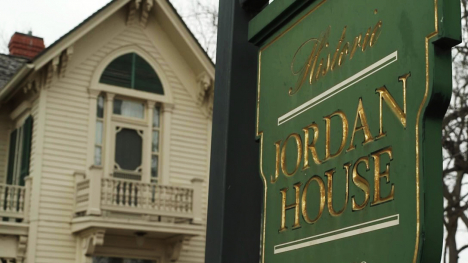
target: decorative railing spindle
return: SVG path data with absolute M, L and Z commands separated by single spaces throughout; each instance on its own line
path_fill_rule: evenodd
M 11 210 L 11 188 L 8 188 L 6 191 L 6 212 L 10 212 Z
M 3 211 L 4 211 L 5 207 L 5 191 L 6 187 L 4 185 L 0 185 L 0 212 Z
M 25 189 L 19 189 L 19 195 L 18 210 L 19 212 L 23 212 L 24 210 L 24 201 Z

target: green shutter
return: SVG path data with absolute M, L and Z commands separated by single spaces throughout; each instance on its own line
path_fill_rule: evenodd
M 14 171 L 15 160 L 16 150 L 17 132 L 16 128 L 10 135 L 10 139 L 9 152 L 8 161 L 7 178 L 6 183 L 10 185 L 13 183 Z
M 33 124 L 33 120 L 31 116 L 29 116 L 26 120 L 23 127 L 22 149 L 20 177 L 19 185 L 24 186 L 25 184 L 25 177 L 29 175 L 30 161 L 31 146 L 32 132 Z
M 154 70 L 149 63 L 135 53 L 128 53 L 117 58 L 108 65 L 101 76 L 100 83 L 138 90 L 148 92 L 159 94 L 164 94 L 162 83 Z
M 135 84 L 134 88 L 137 90 L 154 93 L 163 95 L 164 93 L 161 81 L 152 67 L 149 63 L 139 56 L 136 56 L 135 67 L 136 68 L 135 75 Z
M 112 85 L 127 88 L 131 88 L 132 80 L 132 66 L 133 54 L 129 53 L 121 56 L 112 61 L 106 68 L 100 78 L 100 83 Z

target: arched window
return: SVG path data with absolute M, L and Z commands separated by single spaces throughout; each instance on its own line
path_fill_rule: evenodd
M 149 181 L 155 183 L 159 181 L 160 159 L 162 135 L 162 123 L 161 112 L 165 102 L 157 100 L 164 94 L 163 85 L 154 68 L 144 59 L 136 53 L 132 52 L 119 56 L 106 65 L 99 78 L 99 85 L 104 84 L 96 99 L 96 106 L 95 120 L 96 130 L 94 144 L 94 165 L 103 167 L 106 173 L 117 178 Z M 136 92 L 127 92 L 121 88 L 132 89 Z
M 157 74 L 148 62 L 135 53 L 128 53 L 117 58 L 110 63 L 106 68 L 100 78 L 100 83 L 138 90 L 158 94 L 164 95 L 162 84 Z

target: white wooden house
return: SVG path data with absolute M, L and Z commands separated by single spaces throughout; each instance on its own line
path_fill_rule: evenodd
M 0 86 L 0 261 L 22 263 L 86 263 L 204 262 L 208 175 L 210 150 L 214 68 L 213 64 L 167 0 L 114 0 L 42 52 L 27 60 L 18 58 L 13 54 L 0 57 L 13 72 Z M 26 48 L 28 44 L 10 43 L 10 48 Z

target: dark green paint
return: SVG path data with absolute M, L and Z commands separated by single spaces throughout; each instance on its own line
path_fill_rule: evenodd
M 19 182 L 19 185 L 24 186 L 25 184 L 25 178 L 29 175 L 30 161 L 31 146 L 32 140 L 33 123 L 33 119 L 32 116 L 29 116 L 25 121 L 24 125 L 23 126 L 23 140 L 22 147 L 21 166 Z
M 450 100 L 451 88 L 451 62 L 450 47 L 461 40 L 460 21 L 460 9 L 458 1 L 382 1 L 360 0 L 356 1 L 328 0 L 275 42 L 270 43 L 322 1 L 276 0 L 251 21 L 249 37 L 261 50 L 259 122 L 258 132 L 263 134 L 263 171 L 266 177 L 266 213 L 264 263 L 287 262 L 367 263 L 414 262 L 439 262 L 441 251 L 443 230 L 442 220 L 443 216 L 442 187 L 441 121 Z M 269 181 L 275 170 L 275 142 L 286 139 L 290 133 L 298 133 L 304 139 L 303 128 L 314 122 L 319 126 L 319 137 L 316 145 L 319 157 L 323 160 L 325 153 L 325 122 L 322 118 L 340 109 L 346 114 L 349 126 L 345 151 L 349 146 L 359 100 L 361 97 L 372 136 L 376 137 L 379 132 L 379 96 L 375 90 L 385 85 L 399 106 L 403 107 L 402 83 L 398 81 L 398 77 L 411 72 L 407 84 L 407 122 L 406 129 L 383 102 L 383 123 L 387 136 L 363 146 L 363 131 L 356 132 L 354 142 L 356 149 L 349 152 L 344 151 L 338 156 L 317 166 L 310 157 L 311 168 L 302 171 L 303 160 L 298 171 L 293 177 L 285 177 L 280 170 L 279 180 L 274 184 Z M 363 192 L 350 181 L 349 202 L 344 213 L 338 217 L 331 216 L 326 205 L 321 218 L 314 224 L 307 224 L 300 215 L 301 228 L 293 230 L 294 214 L 293 209 L 286 212 L 287 231 L 279 233 L 281 214 L 281 189 L 288 188 L 286 204 L 294 202 L 294 183 L 302 182 L 301 192 L 308 179 L 315 175 L 321 177 L 327 190 L 326 170 L 335 169 L 333 200 L 336 212 L 343 206 L 345 185 L 343 164 L 348 163 L 354 164 L 361 156 L 369 156 L 370 172 L 361 164 L 357 170 L 370 183 L 370 199 L 366 209 L 352 212 L 351 201 L 354 195 L 358 204 L 364 200 Z M 345 41 L 353 43 L 354 37 L 372 28 L 380 19 L 382 22 L 382 32 L 375 45 L 364 52 L 357 51 L 351 61 L 348 56 L 342 66 L 329 73 L 312 85 L 306 82 L 296 94 L 288 96 L 288 89 L 296 83 L 298 77 L 291 74 L 291 63 L 298 47 L 310 38 L 318 38 L 330 25 L 329 48 L 321 52 L 320 59 L 330 52 L 332 56 L 345 25 L 347 29 Z M 274 255 L 274 246 L 397 214 L 400 220 L 398 225 L 362 234 Z M 303 113 L 292 120 L 278 126 L 278 117 L 307 102 L 395 51 L 398 51 L 398 60 Z M 369 205 L 374 198 L 373 161 L 371 153 L 387 147 L 393 147 L 393 161 L 386 154 L 382 157 L 380 171 L 384 171 L 386 163 L 390 163 L 390 184 L 381 179 L 381 196 L 389 195 L 391 183 L 395 185 L 395 200 L 374 206 Z M 312 219 L 318 212 L 318 186 L 312 183 L 308 193 L 308 211 Z M 331 152 L 337 152 L 341 139 L 341 124 L 336 117 L 332 119 L 331 138 Z M 288 171 L 293 170 L 295 163 L 295 144 L 291 140 L 286 149 Z M 428 54 L 428 95 L 425 101 L 426 85 L 426 37 L 429 37 Z M 417 199 L 420 203 L 420 229 L 417 237 Z M 419 151 L 419 181 L 416 180 L 416 151 Z M 308 53 L 299 51 L 297 60 L 305 63 Z M 437 2 L 438 22 L 434 20 Z M 419 183 L 419 196 L 415 190 Z M 419 126 L 419 137 L 415 134 Z M 421 116 L 417 117 L 421 106 Z M 439 27 L 436 33 L 435 22 Z M 309 45 L 308 52 L 313 48 Z
M 100 79 L 100 83 L 138 90 L 148 92 L 164 95 L 164 92 L 161 81 L 150 64 L 141 57 L 135 53 L 128 53 L 117 58 L 108 65 L 102 74 Z
M 7 178 L 6 183 L 10 185 L 13 183 L 14 169 L 16 149 L 17 131 L 15 128 L 15 130 L 11 132 L 10 137 L 9 148 L 8 165 L 7 174 Z

